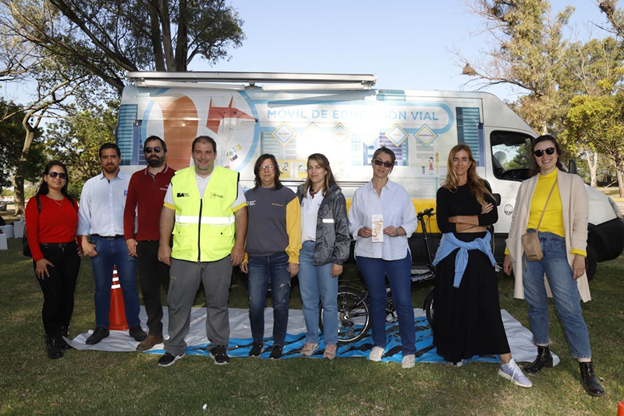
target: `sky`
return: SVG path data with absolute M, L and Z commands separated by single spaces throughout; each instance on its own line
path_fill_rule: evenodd
M 377 76 L 376 89 L 473 90 L 479 86 L 465 83 L 471 78 L 461 75 L 461 69 L 455 62 L 451 50 L 456 49 L 471 60 L 477 60 L 490 37 L 479 35 L 484 26 L 483 21 L 467 12 L 464 0 L 322 0 L 310 1 L 276 0 L 231 0 L 231 4 L 244 22 L 243 29 L 247 37 L 240 48 L 230 50 L 230 61 L 221 61 L 212 67 L 198 59 L 191 64 L 191 70 L 233 71 L 373 74 Z M 604 24 L 606 20 L 600 13 L 593 0 L 551 0 L 553 13 L 563 10 L 567 5 L 575 7 L 568 33 L 571 40 L 605 36 L 605 32 L 597 28 L 594 24 Z M 24 103 L 30 100 L 23 89 L 4 83 L 0 92 L 5 98 Z M 510 87 L 498 86 L 484 89 L 512 102 L 521 91 Z
M 319 0 L 312 2 L 285 0 L 232 0 L 231 4 L 244 22 L 243 28 L 247 37 L 242 47 L 230 51 L 231 59 L 210 67 L 204 62 L 191 65 L 194 70 L 269 72 L 299 72 L 373 74 L 377 76 L 376 88 L 403 89 L 472 90 L 477 86 L 464 85 L 470 78 L 461 75 L 461 68 L 455 64 L 451 49 L 458 49 L 466 57 L 478 59 L 480 49 L 486 46 L 488 37 L 478 36 L 484 25 L 482 20 L 468 13 L 463 0 L 390 0 L 382 1 L 360 0 Z M 573 39 L 605 36 L 605 32 L 590 23 L 604 24 L 606 20 L 599 11 L 593 0 L 551 0 L 553 13 L 562 10 L 568 5 L 576 8 L 568 35 Z M 520 91 L 505 87 L 485 89 L 505 99 L 513 99 Z

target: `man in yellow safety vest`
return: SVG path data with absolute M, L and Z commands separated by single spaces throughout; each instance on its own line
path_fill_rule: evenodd
M 183 340 L 189 329 L 191 307 L 200 282 L 203 283 L 206 299 L 206 334 L 210 342 L 209 351 L 216 365 L 228 364 L 230 360 L 227 351 L 229 331 L 228 298 L 233 266 L 239 265 L 243 261 L 247 224 L 247 213 L 246 200 L 239 182 L 238 172 L 214 165 L 217 153 L 215 140 L 207 136 L 199 136 L 193 141 L 192 150 L 193 166 L 176 172 L 167 191 L 160 217 L 160 236 L 158 260 L 170 265 L 170 284 L 167 299 L 169 311 L 169 337 L 164 343 L 166 352 L 158 361 L 159 366 L 168 367 L 184 356 L 187 345 Z M 173 232 L 173 249 L 168 243 Z

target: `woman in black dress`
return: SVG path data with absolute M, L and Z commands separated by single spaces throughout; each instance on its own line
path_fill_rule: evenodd
M 460 143 L 451 149 L 447 162 L 448 170 L 446 182 L 437 192 L 437 223 L 443 235 L 434 263 L 437 267 L 437 279 L 435 287 L 434 343 L 437 348 L 437 353 L 447 361 L 456 365 L 476 355 L 499 355 L 502 362 L 498 373 L 520 387 L 531 387 L 531 382 L 525 376 L 512 358 L 501 317 L 496 276 L 494 268 L 495 263 L 490 246 L 491 236 L 485 228 L 499 219 L 489 184 L 476 174 L 476 164 L 469 146 Z

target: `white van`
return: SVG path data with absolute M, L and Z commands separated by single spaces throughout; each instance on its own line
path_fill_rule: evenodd
M 473 151 L 479 175 L 489 181 L 494 192 L 500 195 L 499 220 L 495 227 L 495 255 L 501 260 L 520 182 L 528 177 L 530 141 L 538 135 L 505 104 L 494 95 L 482 92 L 375 90 L 376 76 L 370 75 L 190 72 L 184 73 L 135 72 L 126 74 L 135 84 L 123 90 L 116 137 L 122 153 L 122 169 L 128 174 L 146 165 L 141 146 L 148 135 L 156 135 L 167 141 L 169 165 L 177 169 L 189 166 L 191 159 L 191 143 L 198 135 L 209 135 L 217 141 L 217 163 L 240 172 L 243 186 L 253 187 L 253 164 L 262 153 L 274 153 L 280 164 L 282 182 L 293 187 L 305 180 L 307 155 L 317 152 L 324 153 L 330 160 L 333 171 L 349 202 L 355 190 L 371 179 L 371 155 L 379 146 L 387 146 L 395 152 L 398 160 L 390 178 L 406 187 L 418 212 L 435 205 L 436 192 L 447 173 L 446 163 L 449 150 L 458 143 L 467 143 Z M 588 273 L 593 277 L 597 262 L 617 258 L 624 248 L 624 220 L 617 205 L 605 195 L 589 187 L 590 207 Z M 419 253 L 420 238 L 416 235 L 410 239 L 415 256 Z M 440 233 L 433 220 L 431 230 Z

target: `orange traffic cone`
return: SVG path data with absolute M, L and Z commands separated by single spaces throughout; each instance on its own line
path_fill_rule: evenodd
M 624 400 L 621 400 L 618 405 L 618 409 L 617 416 L 624 416 Z
M 125 307 L 123 298 L 123 294 L 119 280 L 117 269 L 114 266 L 110 298 L 111 304 L 110 303 L 109 322 L 109 330 L 129 330 L 125 314 Z

